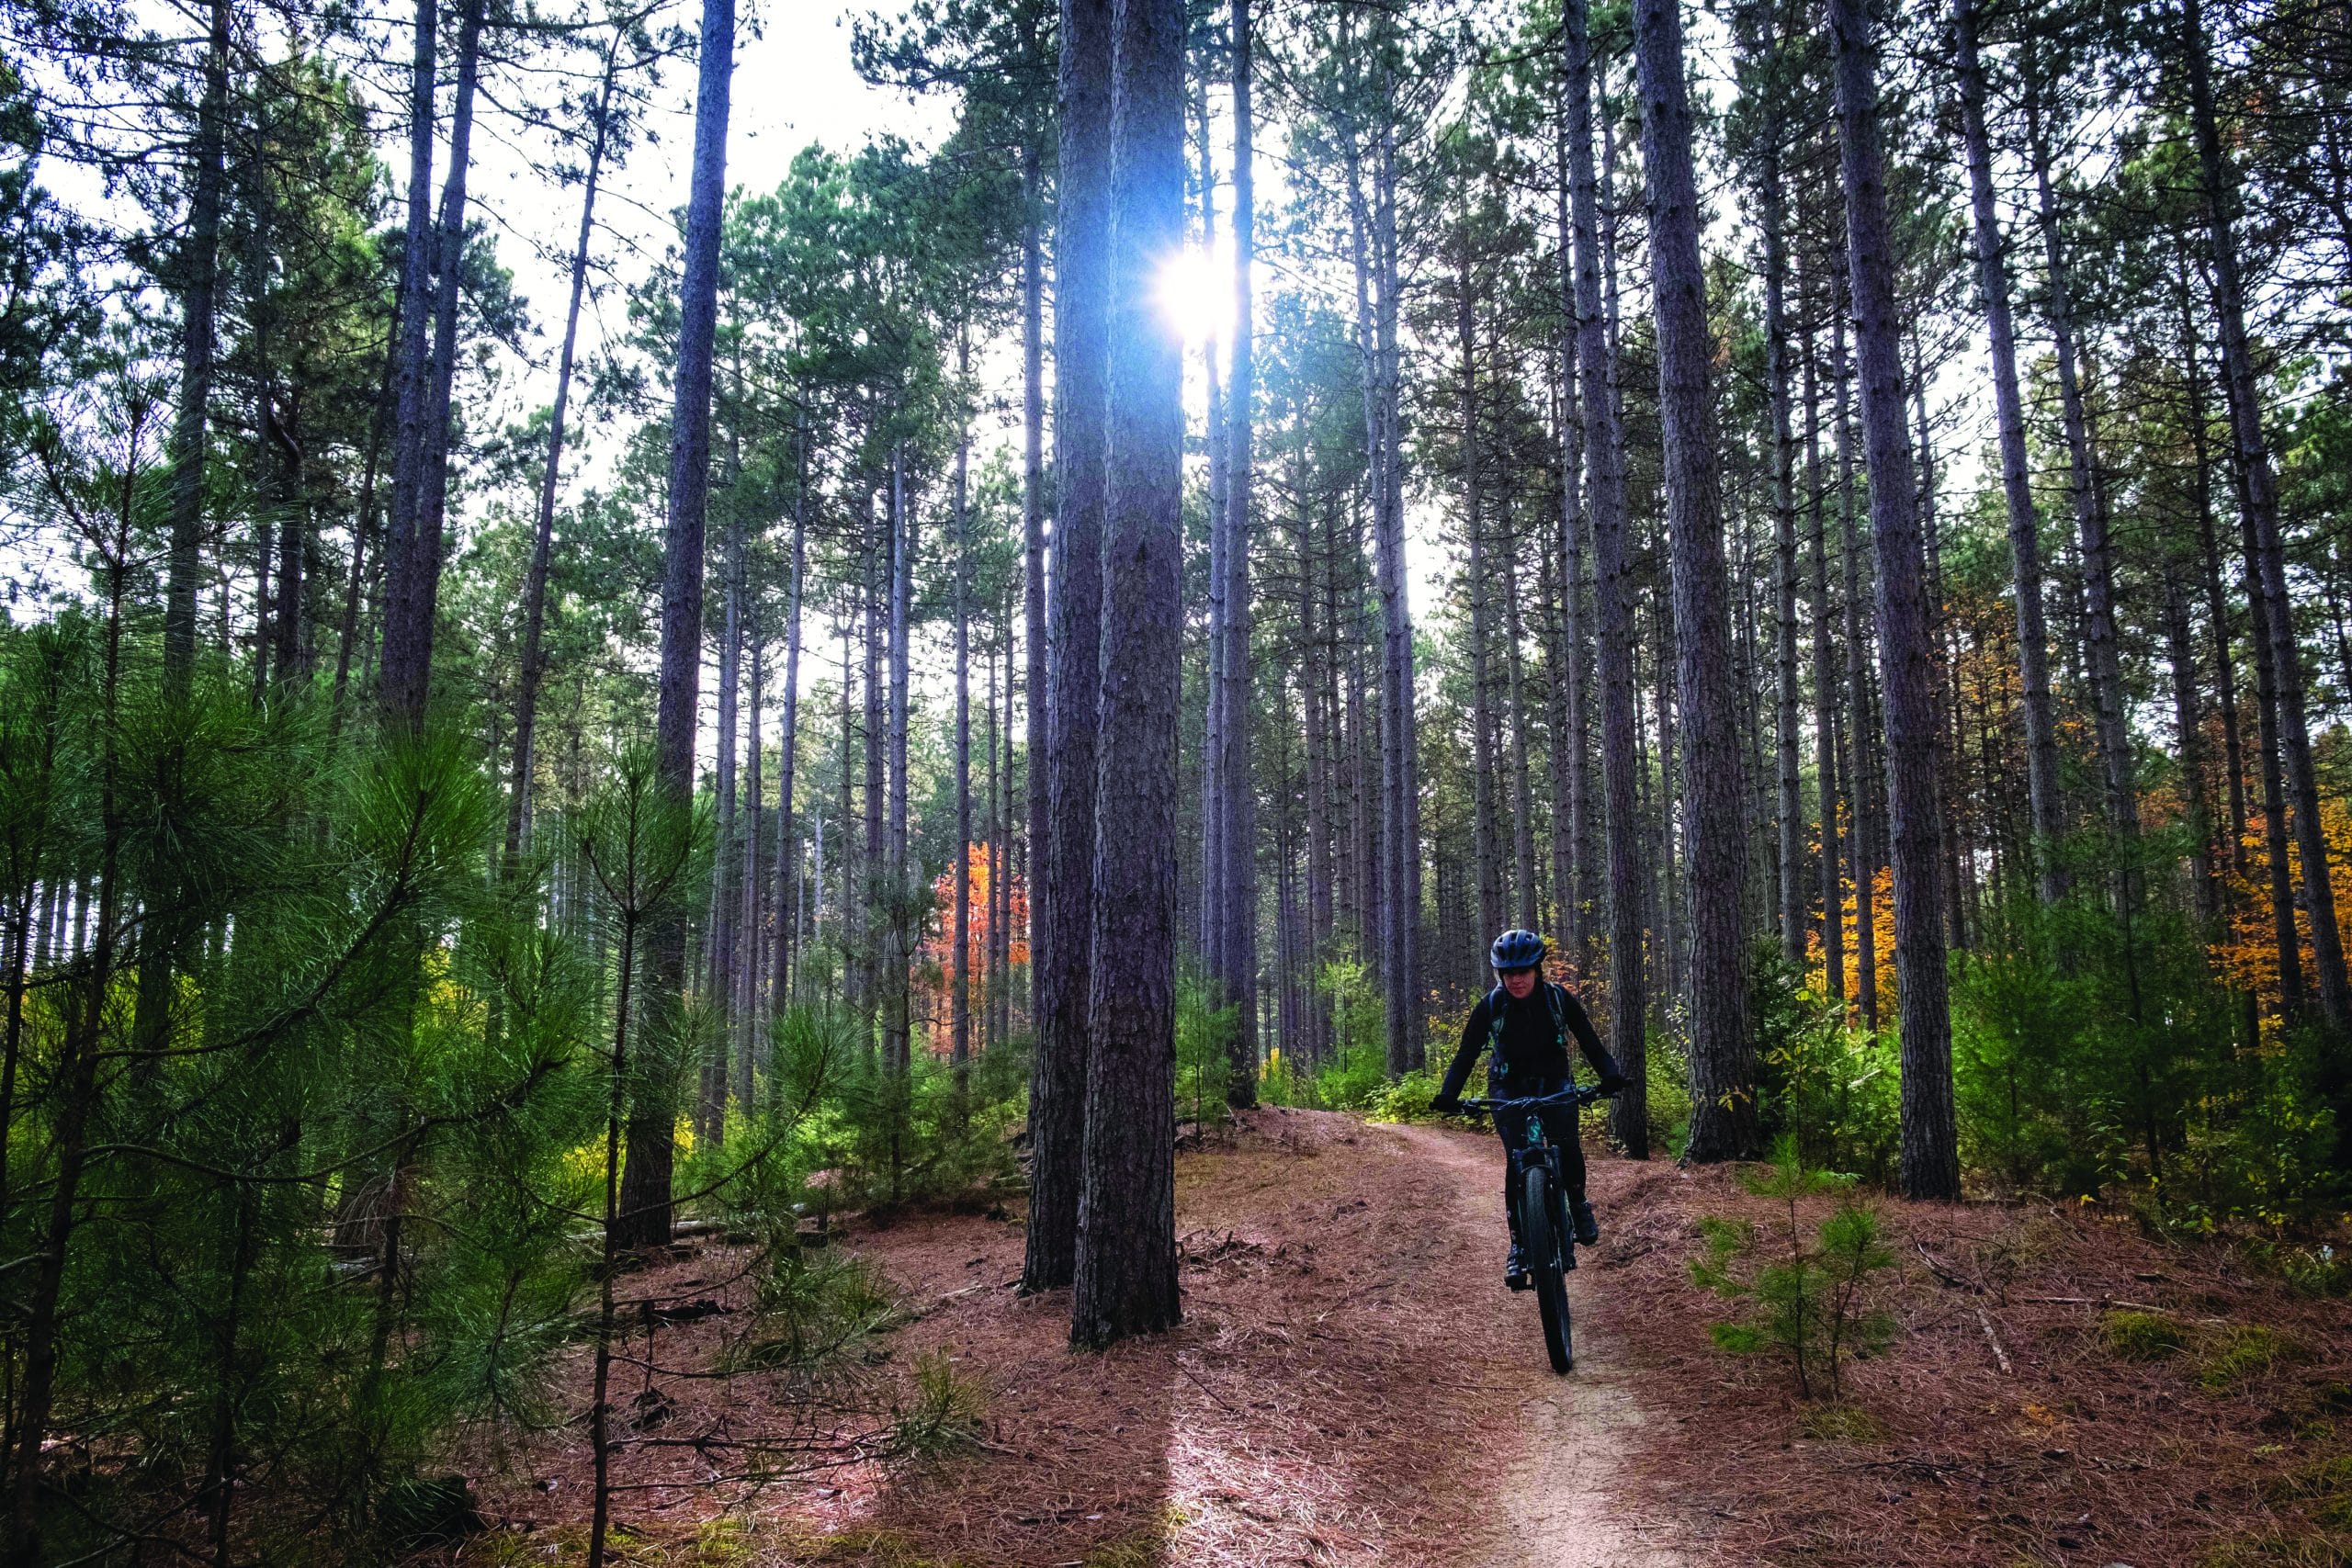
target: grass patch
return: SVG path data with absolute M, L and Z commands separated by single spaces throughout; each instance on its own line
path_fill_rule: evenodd
M 792 1540 L 786 1545 L 786 1561 L 811 1568 L 958 1568 L 955 1561 L 922 1555 L 902 1535 L 886 1529 L 865 1529 L 823 1537 Z
M 2247 1325 L 2233 1329 L 2223 1341 L 2205 1356 L 2199 1366 L 2199 1383 L 2210 1392 L 2226 1392 L 2267 1373 L 2281 1363 L 2305 1359 L 2307 1353 L 2299 1343 L 2262 1325 Z
M 2164 1359 L 2183 1348 L 2187 1339 L 2179 1324 L 2167 1314 L 2142 1311 L 2110 1310 L 2102 1315 L 2098 1330 L 2100 1341 L 2109 1353 L 2122 1360 L 2151 1361 Z
M 1864 1443 L 1881 1441 L 1886 1434 L 1883 1424 L 1869 1412 L 1856 1406 L 1842 1404 L 1816 1406 L 1806 1410 L 1799 1420 L 1797 1429 L 1801 1436 L 1817 1440 Z
M 2319 1534 L 2274 1532 L 2221 1543 L 2198 1560 L 2198 1568 L 2343 1568 L 2349 1558 L 2341 1540 Z

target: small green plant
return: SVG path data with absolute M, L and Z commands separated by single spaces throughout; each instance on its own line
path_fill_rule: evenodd
M 923 1354 L 915 1361 L 913 1398 L 899 1409 L 891 1429 L 898 1450 L 929 1458 L 957 1451 L 977 1442 L 987 1403 L 979 1383 L 957 1372 L 945 1350 L 934 1350 Z
M 786 1247 L 771 1252 L 766 1271 L 757 1281 L 757 1324 L 741 1353 L 747 1365 L 787 1371 L 813 1380 L 864 1350 L 872 1337 L 899 1325 L 900 1308 L 878 1271 L 862 1260 Z
M 2227 1392 L 2267 1373 L 2281 1362 L 2302 1359 L 2307 1354 L 2299 1343 L 2264 1325 L 2249 1325 L 2238 1326 L 2201 1360 L 2199 1382 L 2209 1392 Z
M 1232 1076 L 1231 1043 L 1238 1027 L 1238 1003 L 1218 1008 L 1211 1006 L 1211 991 L 1204 977 L 1189 970 L 1179 978 L 1176 1016 L 1175 1094 L 1180 1106 L 1190 1106 L 1190 1120 L 1205 1130 L 1210 1118 L 1224 1116 Z
M 1701 1222 L 1706 1250 L 1690 1264 L 1694 1283 L 1748 1306 L 1747 1317 L 1711 1325 L 1717 1346 L 1735 1353 L 1775 1353 L 1788 1357 L 1802 1395 L 1837 1401 L 1841 1393 L 1843 1363 L 1882 1348 L 1894 1332 L 1893 1318 L 1868 1304 L 1873 1280 L 1895 1261 L 1881 1239 L 1876 1213 L 1849 1198 L 1808 1238 L 1798 1210 L 1801 1198 L 1850 1190 L 1851 1177 L 1806 1168 L 1792 1136 L 1784 1135 L 1776 1142 L 1773 1161 L 1747 1179 L 1750 1190 L 1784 1205 L 1768 1256 L 1761 1251 L 1758 1227 L 1748 1222 L 1709 1215 Z
M 2185 1337 L 2178 1323 L 2169 1315 L 2147 1311 L 2111 1310 L 2103 1314 L 2098 1328 L 2100 1342 L 2109 1354 L 2122 1360 L 2154 1361 L 2169 1357 L 2183 1348 Z

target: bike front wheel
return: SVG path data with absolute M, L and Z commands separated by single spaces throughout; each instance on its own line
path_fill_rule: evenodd
M 1547 1353 L 1555 1373 L 1566 1374 L 1573 1367 L 1570 1314 L 1562 1264 L 1562 1247 L 1566 1239 L 1556 1232 L 1549 1170 L 1536 1164 L 1525 1172 L 1521 1203 L 1522 1258 L 1529 1270 L 1538 1300 Z

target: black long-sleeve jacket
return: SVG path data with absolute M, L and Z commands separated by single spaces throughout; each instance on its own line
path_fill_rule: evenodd
M 1615 1059 L 1600 1041 L 1573 989 L 1544 981 L 1520 1000 L 1513 998 L 1498 985 L 1473 1009 L 1465 1022 L 1461 1043 L 1447 1071 L 1439 1098 L 1441 1101 L 1453 1100 L 1462 1092 L 1479 1053 L 1494 1042 L 1498 1047 L 1497 1079 L 1510 1084 L 1498 1093 L 1525 1094 L 1539 1080 L 1566 1081 L 1571 1071 L 1562 1032 L 1572 1035 L 1589 1064 L 1605 1080 L 1621 1077 Z M 1498 1003 L 1504 1010 L 1499 1040 L 1495 1035 L 1493 1008 Z M 1562 1004 L 1556 1024 L 1551 1002 Z

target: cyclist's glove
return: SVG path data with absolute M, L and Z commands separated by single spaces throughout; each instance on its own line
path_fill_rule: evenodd
M 1611 1075 L 1600 1079 L 1597 1087 L 1597 1092 L 1604 1096 L 1612 1095 L 1620 1092 L 1631 1086 L 1631 1080 L 1621 1075 Z
M 1432 1112 L 1448 1115 L 1460 1114 L 1463 1111 L 1462 1103 L 1458 1098 L 1451 1096 L 1442 1096 L 1430 1100 L 1429 1108 Z

